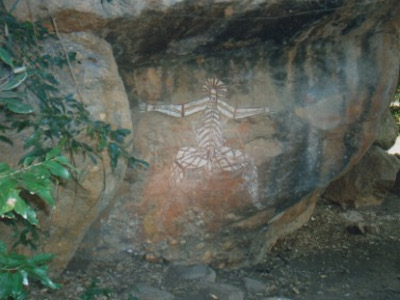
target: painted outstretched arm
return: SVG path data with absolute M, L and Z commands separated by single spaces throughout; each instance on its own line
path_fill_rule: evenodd
M 154 111 L 169 115 L 175 117 L 183 117 L 188 116 L 201 111 L 205 109 L 209 98 L 205 96 L 205 98 L 182 104 L 150 104 L 140 101 L 139 104 L 139 110 L 142 112 L 149 112 Z
M 247 117 L 260 114 L 268 113 L 272 113 L 272 111 L 268 108 L 270 107 L 250 108 L 236 108 L 230 105 L 223 101 L 219 100 L 218 101 L 218 110 L 226 117 L 234 119 L 238 119 Z

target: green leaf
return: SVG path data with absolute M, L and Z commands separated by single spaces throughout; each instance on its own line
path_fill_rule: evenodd
M 12 57 L 7 50 L 1 47 L 0 48 L 0 59 L 5 63 L 11 67 L 13 67 L 13 64 Z
M 30 113 L 34 111 L 32 106 L 28 104 L 23 103 L 20 98 L 0 98 L 0 102 L 4 103 L 8 109 L 15 113 L 20 113 L 25 114 Z
M 11 169 L 9 165 L 6 163 L 0 162 L 0 173 L 2 173 L 6 171 L 9 171 Z
M 119 135 L 127 136 L 128 135 L 131 133 L 131 130 L 123 128 L 119 129 L 118 128 L 115 132 Z
M 17 300 L 23 300 L 26 298 L 27 294 L 24 289 L 23 286 L 23 278 L 21 273 L 17 272 L 16 273 L 12 273 L 11 280 L 12 293 L 12 297 Z
M 52 187 L 53 189 L 52 184 L 48 177 L 42 178 L 36 174 L 28 173 L 24 173 L 20 178 L 20 184 L 27 190 L 35 194 L 36 194 L 48 204 L 52 206 L 54 206 L 55 202 L 53 197 L 51 193 Z
M 25 219 L 29 221 L 30 223 L 34 225 L 38 225 L 38 221 L 37 216 L 35 212 L 23 199 L 18 196 L 17 195 L 14 209 L 14 211 Z
M 97 165 L 97 160 L 96 156 L 92 153 L 89 152 L 88 155 L 90 159 L 94 165 Z
M 129 167 L 133 167 L 138 164 L 142 165 L 147 168 L 151 167 L 150 166 L 150 164 L 146 161 L 139 159 L 138 159 L 134 157 L 130 157 L 128 160 L 128 165 Z
M 8 91 L 13 89 L 17 87 L 24 82 L 27 77 L 27 72 L 23 72 L 25 73 L 21 73 L 17 74 L 10 79 L 7 83 L 0 87 L 4 91 Z
M 18 163 L 22 165 L 25 161 L 26 159 L 27 164 L 31 159 L 31 163 L 29 165 L 33 162 L 38 159 L 39 160 L 44 156 L 47 151 L 39 147 L 35 147 L 35 148 L 27 153 L 22 157 Z M 33 146 L 31 145 L 26 145 L 27 141 L 25 141 L 24 145 L 24 149 Z M 29 140 L 33 138 L 31 135 L 28 139 Z
M 6 137 L 7 136 L 0 135 L 0 141 L 4 142 L 12 146 L 13 144 L 12 140 Z
M 22 300 L 26 298 L 26 292 L 24 291 L 23 284 L 23 279 L 22 275 L 18 272 L 3 272 L 5 273 L 0 273 L 0 299 L 7 299 L 10 297 L 15 300 Z
M 25 256 L 12 252 L 3 255 L 3 257 L 2 262 L 5 267 L 9 269 L 15 269 L 21 266 L 21 264 L 24 264 L 25 262 Z
M 46 161 L 42 164 L 47 167 L 53 175 L 60 177 L 64 179 L 68 179 L 70 176 L 70 174 L 67 168 L 66 168 L 62 165 L 56 161 L 52 160 L 48 161 Z
M 84 150 L 90 152 L 94 152 L 94 149 L 89 145 L 85 143 L 82 143 L 82 146 Z
M 106 138 L 102 135 L 101 136 L 100 134 L 99 139 L 97 150 L 99 152 L 103 151 L 106 147 L 107 146 L 107 142 Z
M 7 248 L 6 244 L 2 241 L 0 239 L 0 255 L 7 252 Z
M 39 266 L 41 267 L 36 267 L 31 270 L 32 277 L 36 278 L 34 279 L 39 279 L 40 281 L 43 285 L 52 289 L 57 289 L 61 286 L 60 285 L 54 282 L 48 277 L 47 272 L 47 266 Z
M 29 157 L 25 157 L 23 160 L 22 166 L 23 165 L 25 167 L 29 166 L 30 165 L 35 161 L 37 157 L 35 156 L 27 156 Z
M 18 192 L 16 185 L 16 183 L 13 179 L 8 178 L 4 179 L 0 182 L 0 216 L 1 216 L 8 212 L 13 211 L 17 202 L 19 197 Z
M 34 180 L 37 181 L 41 181 L 39 182 L 43 185 L 47 185 L 51 176 L 51 173 L 49 169 L 45 166 L 44 165 L 44 161 L 33 166 L 25 172 L 23 174 L 31 173 L 35 178 Z
M 9 296 L 11 296 L 12 287 L 11 286 L 11 276 L 12 276 L 11 272 L 0 272 L 0 299 L 8 299 Z
M 110 135 L 111 139 L 120 143 L 123 143 L 126 136 L 130 134 L 131 132 L 130 130 L 122 128 L 123 129 L 118 129 L 114 131 L 112 131 Z
M 58 156 L 61 154 L 61 149 L 57 147 L 56 147 L 52 149 L 47 153 L 46 154 L 45 159 L 48 160 L 49 160 Z
M 0 97 L 0 102 L 6 105 L 9 104 L 11 104 L 15 102 L 21 102 L 21 99 L 17 97 Z
M 36 131 L 26 140 L 25 140 L 24 144 L 24 148 L 26 149 L 38 143 L 39 139 L 41 138 L 42 132 L 40 131 Z M 27 155 L 28 157 L 28 154 Z
M 64 156 L 59 156 L 54 159 L 54 160 L 65 166 L 72 167 L 69 162 L 68 158 Z
M 24 95 L 23 93 L 12 91 L 1 91 L 0 94 L 0 101 L 2 101 L 2 99 L 10 99 L 17 98 L 22 99 Z
M 14 230 L 14 236 L 18 238 L 18 239 L 12 246 L 13 249 L 19 245 L 21 244 L 30 248 L 33 250 L 37 250 L 38 246 L 37 242 L 39 238 L 39 229 L 28 221 L 21 220 L 22 225 L 25 227 L 21 232 L 17 232 L 17 229 Z
M 45 202 L 53 207 L 54 207 L 55 203 L 55 201 L 50 191 L 43 188 L 43 189 L 38 190 L 36 193 L 39 197 L 45 201 Z
M 108 152 L 111 160 L 110 164 L 111 164 L 112 169 L 115 169 L 117 166 L 119 154 L 120 154 L 119 147 L 118 145 L 114 143 L 110 143 L 108 146 Z
M 41 253 L 43 254 L 39 254 L 32 257 L 27 260 L 27 263 L 31 265 L 41 265 L 49 263 L 55 256 L 56 255 L 45 253 Z
M 32 106 L 28 104 L 23 103 L 18 101 L 15 101 L 15 102 L 7 104 L 7 108 L 11 111 L 15 113 L 24 114 L 32 113 L 34 110 Z

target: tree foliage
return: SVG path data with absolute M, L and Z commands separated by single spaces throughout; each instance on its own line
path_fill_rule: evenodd
M 26 195 L 36 195 L 50 206 L 54 206 L 55 202 L 53 195 L 53 183 L 56 178 L 68 179 L 70 175 L 68 168 L 71 167 L 67 158 L 62 156 L 60 148 L 53 148 L 46 153 L 43 159 L 36 157 L 26 157 L 19 168 L 13 168 L 5 162 L 0 162 L 0 221 L 23 219 L 26 226 L 39 226 L 36 212 L 27 200 Z M 30 258 L 12 251 L 7 251 L 7 246 L 0 239 L 0 299 L 25 299 L 27 293 L 23 286 L 28 286 L 30 278 L 38 280 L 45 286 L 53 289 L 59 287 L 47 275 L 47 264 L 52 258 L 52 254 L 40 254 Z M 0 60 L 11 69 L 11 74 L 1 74 L 0 99 L 0 107 L 5 114 L 28 114 L 33 112 L 32 106 L 23 102 L 22 94 L 14 91 L 19 86 L 27 79 L 27 72 L 25 67 L 15 67 L 11 56 L 7 50 L 0 46 Z M 1 135 L 0 140 L 7 143 L 12 144 L 12 140 L 5 135 Z M 21 235 L 22 243 L 29 244 L 25 235 Z M 4 133 L 10 129 L 2 124 L 1 128 Z M 32 227 L 31 231 L 36 232 Z
M 59 288 L 60 285 L 52 281 L 47 274 L 48 268 L 47 264 L 49 263 L 54 256 L 50 254 L 40 254 L 29 258 L 23 255 L 7 251 L 6 245 L 0 240 L 0 299 L 9 299 L 9 298 L 21 300 L 26 298 L 27 294 L 25 287 L 29 286 L 30 279 L 38 280 L 46 287 L 53 289 Z

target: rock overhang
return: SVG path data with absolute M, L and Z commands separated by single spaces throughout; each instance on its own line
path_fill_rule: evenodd
M 264 44 L 272 48 L 280 47 L 288 43 L 304 28 L 330 14 L 343 5 L 343 1 L 333 1 L 321 3 L 308 1 L 261 1 L 257 4 L 243 4 L 239 1 L 217 1 L 213 2 L 193 1 L 184 1 L 176 4 L 165 10 L 150 9 L 145 11 L 136 19 L 126 19 L 122 18 L 111 22 L 106 26 L 105 37 L 114 47 L 117 61 L 123 69 L 127 68 L 131 69 L 141 65 L 146 64 L 150 61 L 190 59 L 193 55 L 201 55 L 213 53 L 217 56 L 234 55 L 238 51 L 248 48 L 251 52 L 254 47 Z

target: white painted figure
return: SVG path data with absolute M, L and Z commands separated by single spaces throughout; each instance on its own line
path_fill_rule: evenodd
M 221 122 L 221 114 L 227 118 L 238 119 L 260 114 L 270 113 L 269 107 L 253 108 L 236 108 L 231 106 L 222 100 L 226 97 L 227 89 L 223 82 L 216 78 L 206 79 L 203 88 L 204 98 L 183 104 L 147 104 L 142 102 L 138 105 L 141 112 L 149 112 L 153 111 L 163 113 L 175 117 L 183 117 L 203 111 L 201 122 L 199 127 L 196 131 L 196 138 L 197 144 L 194 146 L 186 146 L 179 149 L 172 166 L 170 177 L 170 187 L 175 190 L 184 179 L 187 171 L 195 169 L 204 169 L 211 175 L 215 175 L 222 171 L 234 173 L 241 173 L 245 187 L 251 195 L 254 201 L 258 203 L 257 199 L 258 179 L 257 168 L 251 161 L 247 154 L 239 150 L 224 145 L 224 140 Z

